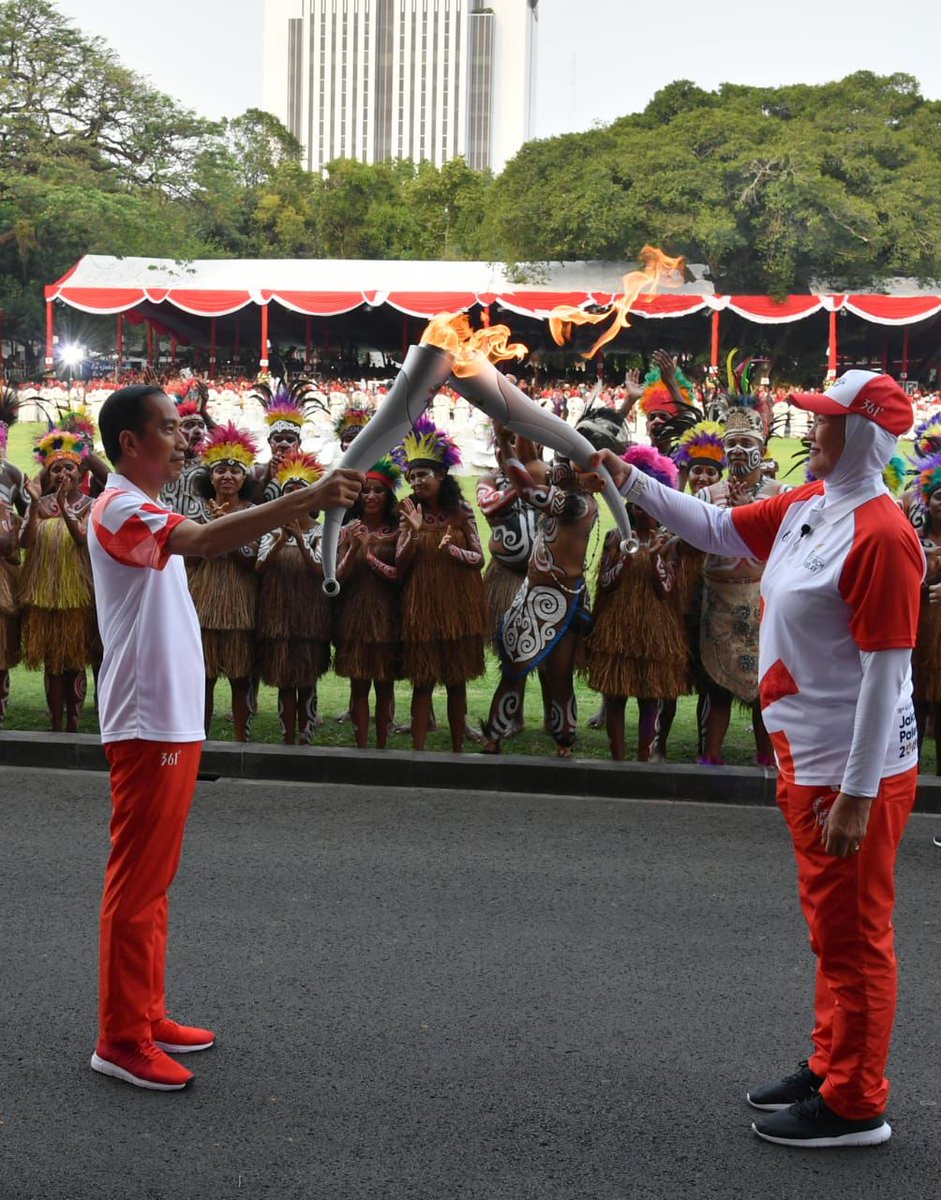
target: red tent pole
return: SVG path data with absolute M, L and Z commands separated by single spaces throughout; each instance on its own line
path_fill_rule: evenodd
M 116 342 L 116 355 L 115 382 L 117 383 L 121 373 L 122 367 L 124 332 L 124 319 L 123 314 L 118 314 L 117 319 Z
M 837 373 L 838 353 L 837 311 L 830 311 L 829 318 L 828 370 L 827 375 L 827 379 L 835 379 Z
M 490 327 L 491 321 L 491 311 L 489 305 L 485 305 L 482 309 L 481 313 L 482 323 L 485 328 Z
M 711 339 L 710 362 L 710 373 L 714 375 L 718 373 L 720 344 L 720 311 L 716 308 L 711 315 Z
M 51 372 L 54 365 L 53 351 L 54 343 L 54 302 L 51 300 L 46 300 L 46 341 L 45 364 L 46 370 Z
M 209 373 L 210 377 L 215 377 L 216 373 L 217 351 L 217 318 L 212 316 L 210 326 Z
M 889 365 L 889 337 L 887 333 L 883 337 L 882 360 L 882 372 L 887 374 Z
M 305 371 L 309 371 L 311 364 L 312 336 L 312 317 L 308 315 L 305 319 Z
M 261 350 L 259 366 L 261 371 L 266 371 L 269 365 L 268 352 L 269 314 L 269 309 L 267 303 L 261 307 Z
M 146 349 L 147 365 L 153 366 L 154 345 L 153 328 L 149 318 L 146 323 Z
M 171 333 L 171 362 L 175 367 L 177 360 L 177 338 L 175 333 Z
M 902 358 L 900 378 L 903 383 L 908 380 L 909 361 L 909 330 L 906 326 L 903 331 L 903 339 Z

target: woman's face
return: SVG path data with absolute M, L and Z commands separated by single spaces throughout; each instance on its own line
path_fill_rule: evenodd
M 941 530 L 941 488 L 937 488 L 929 496 L 927 505 L 930 519 L 933 530 Z
M 845 417 L 817 414 L 810 432 L 810 452 L 807 462 L 808 468 L 816 479 L 825 480 L 834 470 L 839 460 L 845 445 Z
M 56 459 L 49 468 L 48 473 L 52 490 L 57 491 L 62 484 L 67 481 L 70 490 L 77 485 L 79 478 L 79 468 L 75 463 L 67 459 Z
M 364 484 L 361 493 L 361 500 L 363 512 L 370 515 L 381 516 L 384 511 L 386 502 L 386 489 L 377 480 L 367 479 Z
M 690 493 L 694 494 L 706 487 L 712 486 L 718 482 L 721 476 L 719 469 L 715 466 L 707 463 L 696 463 L 691 466 L 688 477 Z
M 245 473 L 241 466 L 227 462 L 219 462 L 214 465 L 211 472 L 211 480 L 217 500 L 231 500 L 237 496 L 245 480 Z
M 407 480 L 412 489 L 418 503 L 435 502 L 439 495 L 444 472 L 429 467 L 419 466 L 408 469 Z

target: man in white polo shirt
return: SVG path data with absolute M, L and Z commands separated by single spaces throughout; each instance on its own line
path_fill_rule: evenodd
M 209 1048 L 215 1041 L 212 1031 L 180 1024 L 167 1017 L 164 985 L 169 889 L 177 869 L 204 738 L 203 715 L 204 669 L 199 625 L 188 588 L 182 556 L 217 557 L 313 510 L 351 504 L 360 491 L 362 475 L 337 470 L 315 484 L 274 501 L 199 525 L 157 502 L 161 489 L 178 478 L 184 466 L 186 446 L 175 404 L 158 386 L 144 384 L 116 390 L 103 405 L 98 421 L 105 451 L 115 468 L 93 509 L 88 536 L 104 655 L 97 687 L 101 736 L 110 767 L 112 799 L 111 844 L 101 910 L 99 1039 L 90 1065 L 97 1071 L 151 1090 L 178 1090 L 190 1083 L 193 1074 L 170 1056 Z

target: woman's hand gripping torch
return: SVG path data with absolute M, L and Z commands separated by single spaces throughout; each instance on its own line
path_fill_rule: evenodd
M 621 535 L 621 552 L 627 554 L 635 553 L 639 547 L 639 541 L 633 531 L 624 502 L 605 466 L 591 466 L 597 450 L 590 442 L 563 420 L 543 409 L 499 372 L 484 355 L 478 353 L 470 364 L 461 364 L 460 373 L 451 377 L 450 386 L 493 420 L 508 427 L 521 436 L 545 445 L 570 458 L 581 468 L 599 475 L 604 483 L 604 495 Z
M 376 413 L 351 444 L 339 461 L 338 467 L 364 472 L 402 439 L 450 376 L 453 364 L 449 354 L 433 345 L 411 346 L 391 390 Z M 339 536 L 345 508 L 336 507 L 328 510 L 324 518 L 321 551 L 324 578 L 322 587 L 325 594 L 332 597 L 339 593 L 340 587 L 336 577 Z

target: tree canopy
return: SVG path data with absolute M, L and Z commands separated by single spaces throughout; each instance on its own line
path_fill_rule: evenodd
M 898 275 L 936 281 L 941 275 L 941 103 L 924 100 L 913 77 L 858 72 L 831 84 L 760 88 L 729 83 L 709 92 L 681 79 L 658 92 L 645 109 L 602 128 L 526 143 L 497 179 L 456 159 L 439 168 L 429 163 L 336 161 L 320 176 L 300 167 L 301 146 L 274 116 L 256 109 L 219 124 L 200 119 L 127 69 L 100 39 L 87 37 L 47 0 L 6 0 L 0 4 L 0 303 L 9 336 L 38 340 L 43 326 L 42 289 L 86 253 L 191 258 L 201 256 L 433 258 L 480 259 L 517 264 L 550 260 L 629 259 L 648 241 L 707 266 L 719 291 L 777 293 L 808 290 L 815 281 L 861 290 Z

